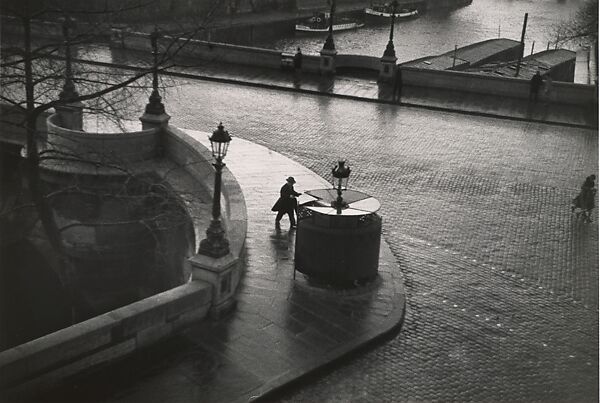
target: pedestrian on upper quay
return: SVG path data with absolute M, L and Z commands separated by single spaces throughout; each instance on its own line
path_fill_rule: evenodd
M 302 194 L 294 190 L 294 185 L 296 182 L 294 178 L 290 176 L 286 179 L 286 183 L 280 188 L 280 197 L 273 206 L 271 210 L 273 211 L 277 211 L 276 221 L 275 222 L 278 228 L 280 225 L 280 221 L 284 214 L 288 215 L 290 222 L 291 228 L 296 228 L 296 217 L 295 219 L 297 204 L 296 197 Z
M 533 97 L 533 100 L 537 102 L 538 98 L 539 91 L 542 86 L 543 82 L 543 79 L 541 75 L 539 69 L 533 76 L 530 81 L 530 86 L 529 99 L 530 101 Z
M 294 67 L 295 71 L 299 72 L 301 70 L 302 66 L 302 60 L 303 56 L 300 47 L 298 47 L 297 50 L 296 54 L 294 55 L 293 62 Z
M 303 55 L 302 55 L 300 47 L 298 47 L 296 53 L 293 58 L 294 76 L 294 84 L 296 87 L 299 86 L 299 81 L 302 67 L 302 63 Z
M 596 176 L 592 174 L 586 178 L 583 184 L 582 184 L 580 193 L 573 199 L 571 209 L 572 207 L 572 212 L 575 212 L 578 219 L 581 214 L 586 222 L 592 222 L 591 214 L 595 206 L 595 197 L 597 190 L 595 187 L 595 182 Z

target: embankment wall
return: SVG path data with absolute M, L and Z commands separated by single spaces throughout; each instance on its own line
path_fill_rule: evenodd
M 455 71 L 422 69 L 410 67 L 401 67 L 402 86 L 407 85 L 426 88 L 460 91 L 525 99 L 529 98 L 529 80 L 510 77 L 499 77 L 480 74 Z M 597 101 L 596 90 L 594 86 L 555 81 L 552 85 L 551 102 L 588 106 Z

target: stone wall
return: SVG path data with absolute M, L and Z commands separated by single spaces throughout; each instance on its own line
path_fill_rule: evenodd
M 345 68 L 354 69 L 370 70 L 378 72 L 381 67 L 381 62 L 379 57 L 359 55 L 342 54 L 338 54 L 336 57 L 336 68 L 337 70 Z
M 241 188 L 229 170 L 225 169 L 223 173 L 222 200 L 222 217 L 230 244 L 231 253 L 222 259 L 214 259 L 196 254 L 188 261 L 192 268 L 189 281 L 185 284 L 114 310 L 4 351 L 0 352 L 0 394 L 3 399 L 24 399 L 72 375 L 100 364 L 122 357 L 172 334 L 188 324 L 205 318 L 208 313 L 219 314 L 235 305 L 234 297 L 240 279 L 243 262 L 240 258 L 244 251 L 247 223 L 246 207 Z M 157 149 L 165 151 L 162 155 L 186 170 L 195 180 L 193 186 L 205 187 L 212 194 L 214 179 L 213 159 L 209 150 L 184 132 L 171 126 L 134 133 L 131 137 L 126 134 L 108 136 L 68 130 L 58 126 L 57 114 L 46 121 L 51 132 L 50 138 L 59 149 L 86 153 L 94 149 L 104 151 L 112 150 L 122 158 L 131 158 L 139 162 L 154 156 Z M 195 225 L 196 240 L 204 239 L 203 229 Z
M 400 67 L 402 79 L 402 85 L 407 85 L 419 87 L 461 91 L 525 99 L 529 98 L 529 80 L 510 77 L 498 77 L 480 74 L 445 70 L 435 70 L 410 67 Z M 596 91 L 593 86 L 561 82 L 553 82 L 554 90 L 553 102 L 587 106 L 596 102 Z
M 71 130 L 61 126 L 60 117 L 57 113 L 48 117 L 47 122 L 47 136 L 48 150 L 52 150 L 54 154 L 62 158 L 45 161 L 43 167 L 47 169 L 60 171 L 69 170 L 74 170 L 81 174 L 91 170 L 95 174 L 114 174 L 122 173 L 123 168 L 135 163 L 150 160 L 159 155 L 161 151 L 160 144 L 160 133 L 158 129 L 149 129 L 135 132 L 119 133 L 91 133 L 75 130 Z M 74 155 L 80 163 L 72 161 Z
M 199 281 L 194 281 L 58 331 L 5 351 L 0 352 L 0 393 L 3 399 L 24 398 L 54 384 L 62 379 L 88 368 L 133 352 L 149 345 L 192 322 L 205 317 L 211 305 L 212 289 L 209 284 Z

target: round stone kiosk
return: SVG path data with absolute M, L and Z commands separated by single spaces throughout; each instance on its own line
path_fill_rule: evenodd
M 379 201 L 367 194 L 354 190 L 343 191 L 339 188 L 308 190 L 302 198 L 312 198 L 298 206 L 298 223 L 295 246 L 295 269 L 306 275 L 309 281 L 319 284 L 342 288 L 354 287 L 373 280 L 377 276 L 382 223 L 381 219 L 376 213 L 380 207 Z

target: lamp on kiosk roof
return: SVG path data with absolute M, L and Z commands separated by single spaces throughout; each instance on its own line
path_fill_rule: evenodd
M 346 208 L 347 204 L 342 197 L 342 192 L 347 189 L 348 182 L 351 171 L 347 165 L 345 160 L 339 160 L 337 165 L 332 170 L 332 182 L 333 188 L 337 190 L 337 198 L 332 202 L 331 206 L 337 209 L 339 214 L 341 214 L 341 209 Z

